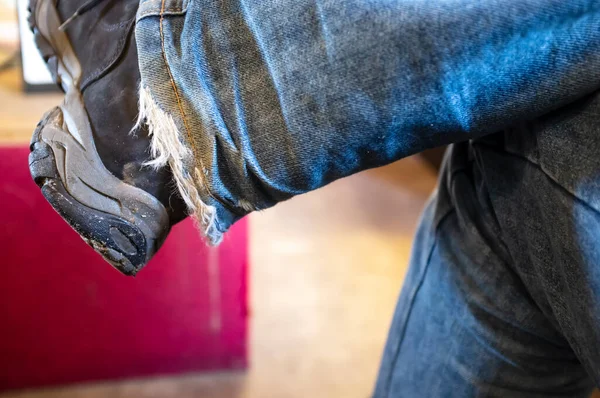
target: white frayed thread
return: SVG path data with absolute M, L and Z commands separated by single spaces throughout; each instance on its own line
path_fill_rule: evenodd
M 200 197 L 194 176 L 199 180 L 200 171 L 195 167 L 194 172 L 185 170 L 184 164 L 195 164 L 194 154 L 182 141 L 180 132 L 172 117 L 159 108 L 148 88 L 140 87 L 139 96 L 139 114 L 137 122 L 132 131 L 145 124 L 148 126 L 151 143 L 151 151 L 152 159 L 144 164 L 156 168 L 164 167 L 167 163 L 170 167 L 180 194 L 204 236 L 208 239 L 210 244 L 216 245 L 222 240 L 222 234 L 216 226 L 216 207 L 205 204 Z

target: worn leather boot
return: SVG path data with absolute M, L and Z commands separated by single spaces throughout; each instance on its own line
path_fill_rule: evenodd
M 143 164 L 150 159 L 148 130 L 137 126 L 139 71 L 134 33 L 135 15 L 140 0 L 30 0 L 30 24 L 38 46 L 55 80 L 65 92 L 64 102 L 46 114 L 33 134 L 29 164 L 31 174 L 54 209 L 80 234 L 82 238 L 118 270 L 128 275 L 134 275 L 150 260 L 163 243 L 173 224 L 186 217 L 186 207 L 177 193 L 168 167 L 156 170 Z

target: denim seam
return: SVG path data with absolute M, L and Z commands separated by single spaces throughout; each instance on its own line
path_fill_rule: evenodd
M 140 3 L 141 11 L 136 17 L 138 21 L 148 16 L 156 16 L 179 15 L 183 14 L 187 11 L 189 0 L 170 1 L 167 7 L 166 1 L 160 0 L 150 0 L 148 1 L 143 1 Z
M 505 150 L 500 150 L 490 145 L 479 143 L 476 145 L 481 146 L 494 151 L 498 153 L 505 154 L 515 157 L 524 161 L 530 164 L 541 171 L 552 183 L 558 186 L 568 194 L 594 212 L 600 215 L 600 211 L 592 206 L 584 199 L 580 197 L 575 193 L 568 188 L 563 185 L 558 181 L 540 164 L 522 155 Z
M 207 183 L 204 178 L 204 166 L 202 160 L 198 155 L 198 152 L 193 139 L 188 125 L 187 118 L 176 83 L 169 65 L 166 53 L 164 35 L 164 20 L 163 13 L 166 0 L 162 0 L 162 5 L 160 17 L 160 37 L 162 54 L 166 69 L 169 76 L 170 80 L 182 118 L 188 141 L 192 149 L 194 160 L 199 162 L 201 170 L 197 173 L 194 173 L 202 180 L 201 185 L 209 196 L 216 201 Z M 217 229 L 221 230 L 218 226 L 218 219 L 217 222 Z
M 186 9 L 180 8 L 176 8 L 163 12 L 165 13 L 158 13 L 154 10 L 150 10 L 140 14 L 137 17 L 138 21 L 143 18 L 147 17 L 148 16 L 160 16 L 160 17 L 172 15 L 182 13 L 186 11 Z
M 412 313 L 415 299 L 423 284 L 424 280 L 429 268 L 434 250 L 438 245 L 439 241 L 438 237 L 438 233 L 441 226 L 448 218 L 449 215 L 455 212 L 454 208 L 450 208 L 440 219 L 435 227 L 435 239 L 429 251 L 426 265 L 419 278 L 417 287 L 414 290 L 410 296 L 408 312 L 404 320 L 401 331 L 400 336 L 391 364 L 391 368 L 388 376 L 386 382 L 384 394 L 385 397 L 390 397 L 391 381 L 393 374 L 392 369 L 394 369 L 398 360 L 403 340 L 404 339 L 408 323 Z

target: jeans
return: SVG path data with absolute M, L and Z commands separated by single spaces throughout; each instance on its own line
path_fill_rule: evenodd
M 374 397 L 588 397 L 594 385 L 600 385 L 600 191 L 600 96 L 599 92 L 551 115 L 480 139 L 453 145 L 446 157 L 437 190 L 424 212 L 416 237 L 409 269 L 390 329 Z
M 210 242 L 217 243 L 232 224 L 244 216 L 368 168 L 380 166 L 432 147 L 456 142 L 446 162 L 438 190 L 424 214 L 416 241 L 410 271 L 399 301 L 374 396 L 578 396 L 587 394 L 593 383 L 600 384 L 597 286 L 600 276 L 594 273 L 597 191 L 598 145 L 593 122 L 600 117 L 595 95 L 600 86 L 600 1 L 584 0 L 140 0 L 136 29 L 141 77 L 141 109 L 154 134 L 155 155 L 171 165 L 178 187 Z

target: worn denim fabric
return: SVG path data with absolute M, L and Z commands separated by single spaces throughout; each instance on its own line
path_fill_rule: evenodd
M 202 172 L 205 185 L 198 187 L 204 202 L 217 208 L 218 228 L 223 231 L 252 209 L 266 209 L 276 203 L 367 168 L 383 165 L 424 149 L 489 133 L 522 119 L 538 116 L 593 91 L 600 84 L 600 1 L 594 0 L 149 0 L 141 0 L 136 31 L 142 80 L 162 109 L 173 116 L 188 145 L 196 155 L 195 166 Z
M 600 385 L 600 210 L 600 93 L 596 93 L 534 121 L 521 123 L 505 131 L 453 146 L 447 155 L 437 190 L 424 213 L 416 236 L 410 266 L 389 333 L 374 397 L 588 397 L 594 385 Z
M 409 271 L 393 322 L 374 397 L 519 397 L 586 396 L 594 383 L 600 384 L 600 249 L 600 191 L 600 99 L 596 93 L 600 86 L 600 1 L 584 0 L 201 0 L 141 0 L 136 31 L 142 81 L 162 110 L 172 116 L 187 146 L 195 150 L 195 167 L 201 170 L 208 185 L 197 187 L 204 202 L 217 208 L 218 226 L 222 231 L 253 209 L 262 209 L 361 170 L 382 165 L 430 147 L 457 142 L 446 162 L 437 192 L 423 216 Z

